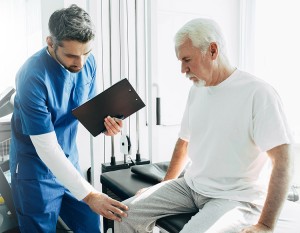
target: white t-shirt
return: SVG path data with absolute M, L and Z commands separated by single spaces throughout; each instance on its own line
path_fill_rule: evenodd
M 276 91 L 267 83 L 245 72 L 236 69 L 233 74 L 217 86 L 205 87 L 198 87 L 192 86 L 183 118 L 179 135 L 181 139 L 189 142 L 188 149 L 188 154 L 192 162 L 184 177 L 188 185 L 195 191 L 205 196 L 263 204 L 265 200 L 270 173 L 270 162 L 265 152 L 279 145 L 292 143 L 292 136 L 285 117 L 281 101 Z

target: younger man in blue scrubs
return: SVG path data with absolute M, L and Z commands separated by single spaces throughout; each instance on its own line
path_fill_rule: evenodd
M 75 5 L 69 6 L 71 7 L 54 12 L 49 19 L 49 28 L 50 34 L 47 38 L 47 46 L 29 58 L 17 73 L 16 82 L 17 93 L 15 99 L 14 111 L 12 119 L 12 138 L 10 154 L 10 166 L 12 177 L 12 190 L 21 232 L 56 232 L 56 223 L 59 215 L 74 232 L 100 232 L 100 219 L 98 214 L 114 220 L 120 221 L 120 217 L 126 217 L 127 206 L 95 190 L 81 175 L 78 160 L 78 153 L 76 145 L 76 138 L 78 122 L 72 115 L 71 110 L 80 105 L 95 95 L 96 66 L 94 57 L 91 53 L 91 43 L 94 37 L 94 33 L 89 15 L 82 9 Z M 120 132 L 122 121 L 107 116 L 104 123 L 107 130 L 105 134 L 111 136 Z

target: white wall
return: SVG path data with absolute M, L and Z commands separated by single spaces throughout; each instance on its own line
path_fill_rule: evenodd
M 12 0 L 0 0 L 0 6 L 1 12 L 0 17 L 1 27 L 0 46 L 0 50 L 2 54 L 0 57 L 0 93 L 9 86 L 15 87 L 15 76 L 19 68 L 27 58 L 37 51 L 42 46 L 41 35 L 42 28 L 41 25 L 41 8 L 41 4 L 39 0 L 22 1 Z

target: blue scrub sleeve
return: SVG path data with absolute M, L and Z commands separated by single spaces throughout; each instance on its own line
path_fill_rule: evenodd
M 17 88 L 17 93 L 19 101 L 20 112 L 22 125 L 23 134 L 30 135 L 37 135 L 52 132 L 54 129 L 51 119 L 51 113 L 48 111 L 46 103 L 47 103 L 47 89 L 45 85 L 41 79 L 37 76 L 35 77 L 30 77 L 23 81 Z

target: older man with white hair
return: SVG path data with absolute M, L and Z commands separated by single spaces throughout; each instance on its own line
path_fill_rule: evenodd
M 115 221 L 115 232 L 129 233 L 136 232 L 151 232 L 157 219 L 166 216 L 182 213 L 194 212 L 195 214 L 180 232 L 185 233 L 212 233 L 255 232 L 266 233 L 273 232 L 286 198 L 292 174 L 292 162 L 290 148 L 293 139 L 285 116 L 280 98 L 274 88 L 265 82 L 231 65 L 226 55 L 225 42 L 218 25 L 210 19 L 194 19 L 185 24 L 177 33 L 175 37 L 175 49 L 177 57 L 181 62 L 181 71 L 195 84 L 191 87 L 182 121 L 178 140 L 175 147 L 167 174 L 162 182 L 123 202 L 129 207 L 128 218 L 124 218 L 121 223 Z M 184 177 L 178 178 L 189 158 L 191 164 L 186 170 Z

